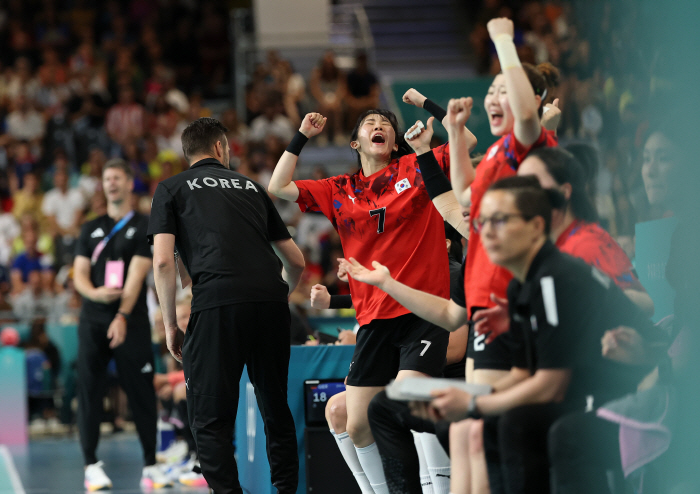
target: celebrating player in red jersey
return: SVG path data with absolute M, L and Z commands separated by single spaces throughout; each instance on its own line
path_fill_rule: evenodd
M 351 147 L 358 152 L 361 169 L 356 172 L 323 180 L 291 180 L 299 153 L 305 142 L 322 131 L 326 120 L 319 114 L 306 115 L 299 131 L 279 161 L 270 182 L 269 191 L 281 198 L 298 202 L 301 210 L 322 212 L 339 232 L 344 254 L 365 262 L 379 260 L 387 265 L 403 283 L 442 297 L 449 297 L 449 272 L 444 240 L 443 219 L 430 202 L 420 170 L 421 160 L 437 160 L 444 173 L 449 174 L 450 151 L 447 144 L 431 150 L 428 144 L 433 132 L 424 132 L 409 141 L 416 153 L 411 154 L 403 138 L 399 136 L 397 119 L 389 110 L 369 110 L 361 116 L 352 134 Z M 351 280 L 350 287 L 360 329 L 357 336 L 357 343 L 347 380 L 348 433 L 357 450 L 359 460 L 374 492 L 388 492 L 379 456 L 367 421 L 367 408 L 370 401 L 391 379 L 417 375 L 439 376 L 444 365 L 448 338 L 448 332 L 415 316 L 378 288 Z M 468 156 L 468 141 L 472 135 L 463 126 L 451 145 Z
M 558 83 L 558 71 L 551 64 L 541 64 L 537 67 L 520 63 L 512 41 L 513 31 L 513 22 L 504 18 L 491 20 L 487 26 L 492 39 L 496 45 L 503 72 L 496 76 L 485 98 L 484 105 L 489 117 L 491 133 L 501 138 L 489 148 L 476 170 L 476 175 L 472 182 L 472 164 L 454 152 L 452 156 L 451 180 L 454 191 L 461 205 L 466 206 L 470 204 L 470 219 L 479 217 L 481 199 L 488 187 L 499 179 L 515 175 L 520 164 L 533 148 L 557 146 L 557 140 L 553 131 L 546 130 L 539 122 L 548 91 Z M 482 245 L 479 234 L 471 228 L 470 233 L 465 268 L 465 291 L 468 313 L 474 321 L 478 318 L 477 311 L 494 305 L 493 297 L 504 298 L 511 275 L 504 269 L 491 263 Z M 473 381 L 490 384 L 499 378 L 511 368 L 508 350 L 497 340 L 486 346 L 483 335 L 470 338 L 468 354 L 474 361 Z M 425 97 L 416 91 L 408 91 L 404 97 L 404 101 L 429 110 Z M 470 113 L 470 105 L 462 110 Z

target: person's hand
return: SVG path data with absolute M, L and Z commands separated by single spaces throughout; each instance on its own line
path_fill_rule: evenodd
M 301 124 L 299 131 L 303 134 L 308 138 L 313 137 L 321 133 L 325 125 L 327 118 L 323 117 L 320 113 L 309 113 L 305 115 L 305 116 Z
M 614 329 L 606 331 L 601 340 L 602 348 L 602 355 L 607 358 L 621 363 L 637 365 L 645 362 L 646 358 L 646 353 L 643 340 L 637 331 L 632 328 L 624 326 L 620 326 Z
M 423 108 L 424 103 L 427 98 L 415 89 L 411 88 L 402 96 L 402 102 L 413 105 L 420 108 Z
M 485 342 L 487 344 L 492 342 L 495 338 L 509 330 L 510 326 L 510 320 L 508 312 L 508 300 L 503 298 L 498 297 L 494 294 L 490 294 L 490 299 L 497 305 L 487 309 L 482 309 L 475 312 L 472 317 L 475 322 L 474 327 L 475 334 L 480 335 L 484 334 L 487 335 Z
M 444 420 L 452 422 L 461 420 L 465 418 L 469 409 L 469 405 L 472 395 L 462 390 L 452 387 L 442 390 L 435 390 L 430 393 L 434 398 L 430 404 L 429 413 L 432 420 Z
M 433 127 L 434 117 L 429 117 L 424 128 L 419 120 L 413 126 L 409 128 L 405 135 L 406 140 L 411 147 L 418 155 L 430 151 L 430 144 L 433 134 Z
M 117 347 L 122 344 L 125 340 L 127 331 L 127 326 L 126 321 L 123 316 L 118 314 L 112 321 L 108 329 L 107 333 L 107 337 L 110 341 L 109 347 L 113 349 Z
M 338 336 L 338 340 L 336 344 L 341 345 L 356 345 L 356 334 L 351 330 L 342 330 Z
M 182 346 L 184 339 L 184 332 L 176 326 L 171 328 L 166 328 L 166 341 L 167 347 L 171 354 L 178 362 L 182 362 Z
M 320 344 L 319 340 L 314 338 L 315 339 L 308 339 L 304 342 L 304 346 L 317 346 Z
M 311 307 L 318 309 L 329 309 L 331 297 L 325 285 L 317 284 L 312 286 L 310 295 Z
M 391 279 L 389 269 L 374 260 L 371 265 L 376 269 L 370 270 L 366 268 L 353 258 L 348 259 L 350 260 L 342 260 L 342 265 L 344 265 L 346 270 L 351 277 L 356 280 L 370 285 L 377 286 L 381 288 L 385 282 Z
M 447 113 L 443 121 L 443 123 L 448 130 L 461 130 L 465 125 L 471 114 L 473 103 L 473 99 L 469 97 L 464 98 L 452 99 L 448 102 Z
M 512 39 L 514 36 L 514 26 L 512 20 L 505 18 L 495 18 L 490 20 L 487 24 L 487 29 L 489 33 L 491 40 L 495 41 L 498 36 L 505 34 L 509 35 Z
M 348 281 L 348 275 L 347 271 L 341 261 L 345 261 L 345 259 L 343 258 L 338 258 L 339 265 L 338 269 L 337 276 L 340 280 L 347 283 Z
M 110 287 L 102 286 L 100 287 L 96 287 L 93 291 L 90 298 L 91 301 L 104 304 L 109 304 L 121 298 L 123 291 L 122 289 Z
M 546 104 L 543 109 L 543 112 L 541 120 L 541 125 L 547 130 L 552 131 L 556 131 L 561 118 L 562 113 L 559 107 L 559 99 L 557 98 L 550 104 Z

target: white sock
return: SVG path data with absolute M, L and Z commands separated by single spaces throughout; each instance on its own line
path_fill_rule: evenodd
M 433 490 L 434 494 L 448 494 L 450 491 L 450 477 L 451 473 L 450 464 L 450 459 L 439 442 L 435 434 L 425 433 L 420 433 L 420 437 L 428 468 L 433 485 Z
M 419 461 L 419 473 L 422 491 L 423 494 L 434 494 L 432 483 L 432 481 L 421 443 L 421 438 L 419 434 L 413 431 L 412 431 Z
M 381 459 L 376 442 L 366 447 L 360 448 L 355 447 L 359 461 L 375 494 L 389 494 Z
M 347 432 L 337 434 L 331 429 L 330 431 L 333 436 L 344 459 L 351 471 L 361 489 L 362 494 L 375 494 L 361 466 L 354 446 Z

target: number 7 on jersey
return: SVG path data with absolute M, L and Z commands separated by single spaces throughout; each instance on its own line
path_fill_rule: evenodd
M 383 233 L 384 231 L 385 219 L 386 207 L 382 207 L 377 209 L 371 210 L 369 212 L 370 217 L 379 216 L 378 220 L 378 224 L 377 233 Z

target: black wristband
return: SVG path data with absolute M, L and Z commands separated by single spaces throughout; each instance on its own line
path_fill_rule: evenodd
M 423 104 L 423 108 L 427 111 L 439 121 L 442 122 L 447 113 L 445 109 L 444 109 L 428 98 L 427 98 Z
M 352 308 L 352 300 L 350 295 L 331 295 L 329 309 L 335 309 Z
M 117 313 L 117 315 L 121 315 L 125 320 L 126 321 L 128 322 L 129 318 L 129 314 L 128 314 L 123 311 L 119 310 Z
M 304 145 L 308 142 L 309 138 L 304 135 L 301 131 L 297 131 L 293 138 L 285 150 L 299 157 L 299 155 Z
M 440 167 L 433 152 L 430 151 L 416 157 L 417 159 L 426 189 L 431 200 L 448 191 L 452 190 L 451 183 Z

